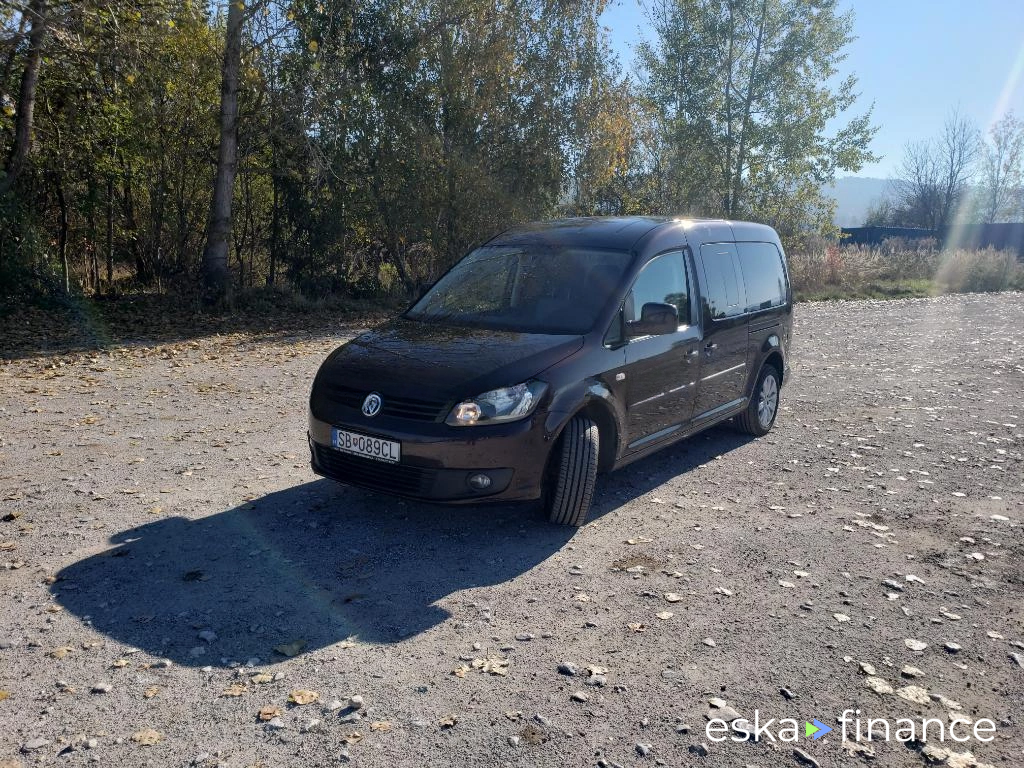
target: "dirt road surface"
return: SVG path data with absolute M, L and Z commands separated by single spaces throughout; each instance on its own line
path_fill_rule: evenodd
M 352 331 L 282 337 L 223 336 L 84 354 L 8 360 L 0 373 L 0 765 L 209 766 L 801 766 L 1024 765 L 1024 294 L 798 305 L 795 356 L 776 429 L 761 440 L 721 427 L 600 480 L 592 521 L 579 531 L 549 526 L 534 507 L 448 508 L 402 502 L 317 479 L 308 470 L 304 414 L 311 377 L 325 354 Z M 961 734 L 986 717 L 995 725 L 991 741 L 884 742 L 842 741 L 837 718 L 848 708 L 867 718 L 961 718 Z M 704 732 L 708 717 L 752 719 L 799 720 L 799 743 L 769 739 L 715 742 Z M 835 730 L 816 740 L 805 735 L 803 723 L 814 718 Z

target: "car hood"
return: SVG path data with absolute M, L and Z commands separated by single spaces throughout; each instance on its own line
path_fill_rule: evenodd
M 384 394 L 424 398 L 459 399 L 475 396 L 492 389 L 518 384 L 533 377 L 583 347 L 583 337 L 578 335 L 551 335 L 471 328 L 399 319 L 359 336 L 334 351 L 323 365 L 317 379 Z

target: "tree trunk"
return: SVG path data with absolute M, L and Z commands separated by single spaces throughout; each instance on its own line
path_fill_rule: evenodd
M 218 303 L 229 299 L 228 243 L 231 232 L 232 201 L 237 164 L 238 98 L 244 6 L 239 0 L 233 0 L 228 7 L 225 49 L 222 67 L 222 80 L 220 114 L 220 138 L 215 182 L 202 261 L 202 275 L 205 298 L 208 303 Z
M 731 214 L 735 215 L 738 209 L 743 190 L 743 170 L 746 162 L 747 142 L 758 71 L 768 13 L 767 0 L 762 0 L 758 30 L 753 58 L 751 64 L 743 110 L 736 167 L 733 178 L 732 209 Z
M 59 212 L 58 249 L 58 253 L 62 269 L 65 295 L 70 295 L 70 271 L 67 251 L 69 222 L 68 209 L 63 187 L 61 175 L 57 172 L 53 177 Z
M 113 293 L 113 177 L 109 175 L 107 179 L 105 204 L 106 226 L 105 249 L 106 267 L 107 289 L 108 293 Z
M 272 176 L 273 194 L 272 207 L 271 230 L 269 262 L 266 286 L 271 287 L 275 285 L 280 235 L 279 181 L 275 170 Z
M 45 0 L 32 0 L 27 12 L 31 17 L 31 31 L 29 35 L 29 45 L 25 69 L 22 76 L 15 118 L 14 140 L 4 174 L 0 179 L 0 196 L 4 196 L 10 191 L 23 170 L 31 146 L 33 117 L 36 95 L 36 91 L 43 54 L 42 48 L 45 41 L 47 20 Z

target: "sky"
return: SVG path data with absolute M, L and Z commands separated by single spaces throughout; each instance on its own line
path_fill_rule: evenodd
M 887 178 L 897 172 L 906 143 L 937 135 L 950 111 L 957 108 L 983 131 L 1004 112 L 1011 109 L 1024 120 L 1024 0 L 843 0 L 841 7 L 855 12 L 854 33 L 858 38 L 847 47 L 848 58 L 840 65 L 841 75 L 857 74 L 860 97 L 851 114 L 859 114 L 874 104 L 873 121 L 879 128 L 871 147 L 881 159 L 850 175 Z M 639 0 L 610 0 L 602 19 L 609 31 L 612 45 L 626 69 L 632 68 L 634 45 L 651 35 Z

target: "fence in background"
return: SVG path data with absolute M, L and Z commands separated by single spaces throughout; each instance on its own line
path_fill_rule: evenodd
M 880 245 L 885 239 L 896 238 L 913 239 L 936 238 L 942 246 L 969 249 L 982 249 L 990 247 L 1000 250 L 1014 250 L 1020 259 L 1024 260 L 1024 223 L 994 223 L 992 224 L 972 224 L 961 227 L 944 227 L 937 230 L 918 228 L 888 227 L 872 226 L 866 227 L 842 228 L 843 243 L 866 245 Z

